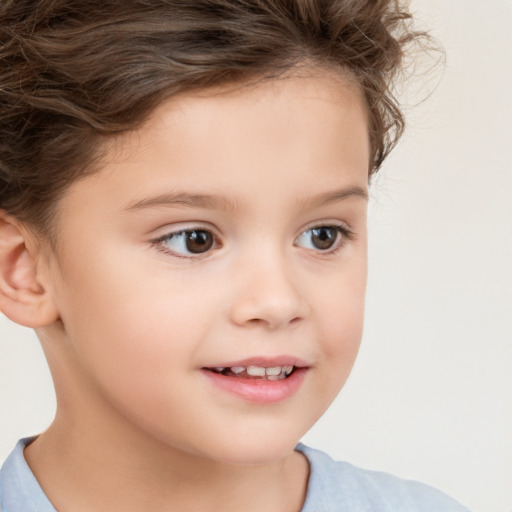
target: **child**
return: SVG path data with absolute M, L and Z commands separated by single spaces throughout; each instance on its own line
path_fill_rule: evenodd
M 400 70 L 405 45 L 422 36 L 410 30 L 407 13 L 394 1 L 234 0 L 141 0 L 135 1 L 9 0 L 0 7 L 1 52 L 0 85 L 0 309 L 15 322 L 36 329 L 52 372 L 58 403 L 54 423 L 38 437 L 20 440 L 0 472 L 0 507 L 3 512 L 62 511 L 351 511 L 462 511 L 467 509 L 425 485 L 354 467 L 297 443 L 333 401 L 349 375 L 361 338 L 366 277 L 366 211 L 369 179 L 378 169 L 402 131 L 403 121 L 389 84 Z

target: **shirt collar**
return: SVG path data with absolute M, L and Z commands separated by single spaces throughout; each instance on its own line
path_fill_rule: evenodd
M 0 471 L 0 499 L 2 512 L 57 512 L 51 504 L 38 483 L 24 458 L 23 451 L 26 446 L 36 438 L 34 437 L 29 437 L 20 440 L 14 449 L 4 463 Z

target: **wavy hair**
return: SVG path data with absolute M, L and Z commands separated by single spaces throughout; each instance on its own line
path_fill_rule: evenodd
M 160 102 L 178 93 L 256 79 L 275 78 L 297 66 L 308 63 L 350 72 L 364 92 L 368 109 L 371 150 L 369 177 L 376 172 L 403 132 L 404 119 L 392 90 L 394 82 L 402 69 L 407 48 L 427 35 L 413 30 L 410 14 L 398 0 L 37 0 L 4 0 L 0 5 L 0 208 L 43 231 L 50 229 L 55 204 L 72 182 L 93 172 L 106 139 L 139 126 Z

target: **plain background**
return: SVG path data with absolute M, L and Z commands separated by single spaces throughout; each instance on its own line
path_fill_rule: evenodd
M 370 221 L 370 269 L 366 326 L 362 347 L 352 375 L 335 403 L 303 441 L 327 451 L 335 457 L 369 468 L 383 470 L 439 487 L 477 512 L 512 512 L 512 98 L 512 2 L 508 0 L 419 0 L 411 3 L 421 26 L 429 27 L 446 51 L 446 63 L 438 86 L 428 100 L 408 110 L 408 131 L 373 186 Z M 31 331 L 14 325 L 0 314 L 0 461 L 5 458 L 19 437 L 40 432 L 51 422 L 55 404 L 50 377 L 36 338 Z M 432 84 L 432 78 L 406 100 L 412 105 Z

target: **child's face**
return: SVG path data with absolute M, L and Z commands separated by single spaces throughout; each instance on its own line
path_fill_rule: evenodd
M 45 341 L 61 402 L 67 405 L 60 414 L 80 414 L 81 421 L 73 426 L 82 436 L 101 435 L 114 426 L 119 436 L 125 432 L 210 459 L 239 463 L 272 460 L 286 455 L 326 409 L 349 376 L 361 339 L 366 276 L 366 198 L 369 152 L 366 110 L 360 92 L 345 79 L 321 76 L 293 77 L 218 95 L 203 93 L 176 98 L 161 105 L 139 131 L 123 137 L 101 171 L 74 184 L 61 201 L 58 220 L 61 246 L 53 266 L 54 286 L 52 293 L 62 318 L 61 341 Z M 235 367 L 252 367 L 250 373 L 262 372 L 259 367 L 271 367 L 270 374 L 293 365 L 302 367 L 285 379 L 286 368 L 276 380 L 248 379 L 246 372 Z M 214 368 L 234 368 L 228 371 L 216 375 Z

